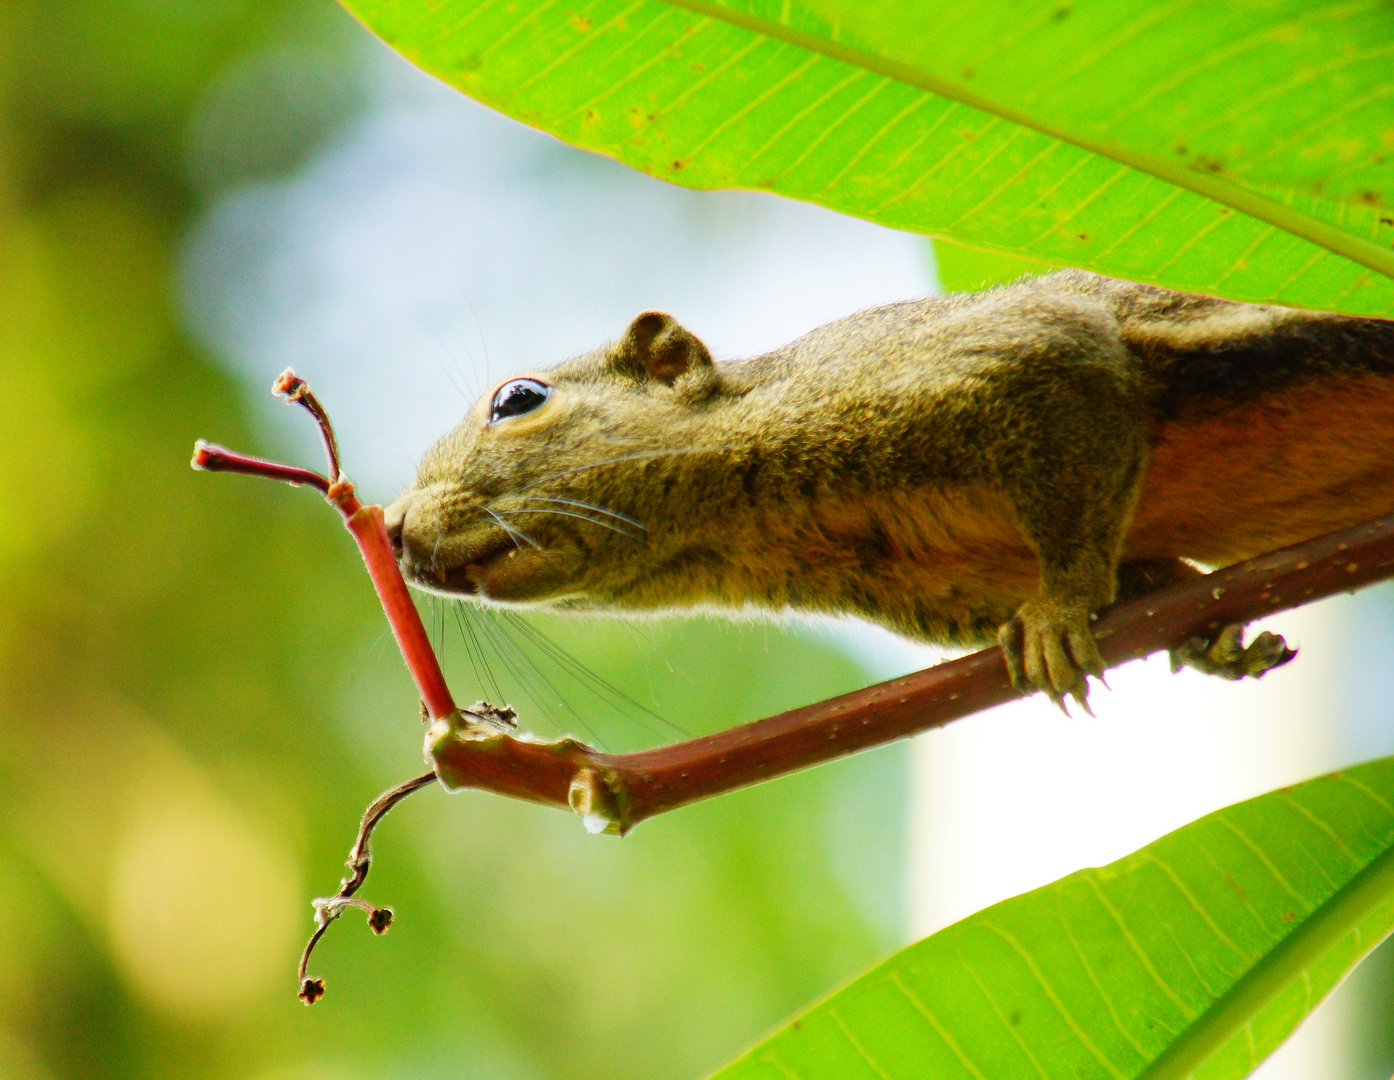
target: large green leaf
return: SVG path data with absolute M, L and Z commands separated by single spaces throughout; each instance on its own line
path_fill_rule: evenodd
M 1268 794 L 1209 815 L 1106 867 L 1085 870 L 977 913 L 900 953 L 811 1009 L 718 1074 L 718 1080 L 904 1078 L 987 1080 L 1193 1077 L 1217 1080 L 1247 1076 L 1360 960 L 1394 929 L 1394 757 Z
M 1335 157 L 1272 122 L 1264 108 L 1235 111 L 1228 96 L 1244 85 L 1226 65 L 1249 64 L 1247 80 L 1289 81 L 1282 100 L 1308 123 L 1315 113 L 1345 110 L 1341 128 L 1365 132 L 1358 153 L 1390 137 L 1382 98 L 1357 109 L 1364 86 L 1339 99 L 1322 91 L 1332 79 L 1291 79 L 1293 48 L 1304 64 L 1331 67 L 1394 17 L 1381 7 L 1364 20 L 1335 21 L 1291 48 L 1243 51 L 1236 42 L 1203 57 L 1188 42 L 1233 28 L 1205 13 L 1215 5 L 1130 1 L 1106 19 L 1111 37 L 1085 49 L 1079 39 L 1036 27 L 1048 6 L 1003 1 L 945 6 L 728 0 L 347 0 L 349 8 L 408 58 L 480 100 L 571 142 L 688 186 L 768 189 L 895 226 L 994 250 L 1191 290 L 1370 314 L 1394 314 L 1394 217 L 1377 204 L 1314 192 L 1299 167 L 1240 170 L 1229 163 L 1257 156 L 1274 163 Z M 951 78 L 918 36 L 939 25 L 933 40 L 993 43 L 985 76 Z M 1139 98 L 1135 81 L 1115 77 L 1138 53 L 1146 71 L 1192 72 L 1173 93 L 1160 83 Z M 1223 157 L 1176 149 L 1176 131 L 1207 130 L 1227 146 Z M 1245 131 L 1268 142 L 1237 156 L 1231 143 Z M 1207 88 L 1178 105 L 1177 93 L 1202 84 Z M 1091 35 L 1089 19 L 1058 23 Z M 1285 24 L 1273 19 L 1270 37 L 1282 42 Z M 1080 68 L 1079 81 L 1044 78 Z

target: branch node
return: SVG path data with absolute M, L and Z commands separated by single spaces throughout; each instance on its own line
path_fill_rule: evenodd
M 622 835 L 628 831 L 629 825 L 625 820 L 615 788 L 608 778 L 595 768 L 582 766 L 574 775 L 568 789 L 568 804 L 575 813 L 581 815 L 584 827 L 591 834 L 609 833 Z

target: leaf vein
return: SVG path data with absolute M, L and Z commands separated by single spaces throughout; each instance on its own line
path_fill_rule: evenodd
M 896 986 L 915 1010 L 921 1014 L 935 1032 L 965 1068 L 979 1080 L 989 1080 L 986 1076 L 965 1053 L 951 1033 L 932 1012 L 901 980 L 898 972 L 891 972 L 889 979 Z

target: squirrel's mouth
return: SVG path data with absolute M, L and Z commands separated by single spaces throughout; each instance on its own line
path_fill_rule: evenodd
M 487 584 L 493 569 L 519 549 L 515 540 L 506 535 L 449 563 L 437 558 L 422 562 L 404 556 L 401 560 L 402 569 L 409 581 L 418 588 L 443 595 L 460 596 L 487 595 Z
M 442 529 L 438 522 L 437 507 L 414 491 L 401 497 L 384 511 L 384 525 L 405 580 L 417 589 L 452 598 L 469 597 L 501 604 L 532 604 L 546 601 L 566 586 L 564 561 L 559 563 L 554 553 L 545 551 L 529 538 L 499 522 L 497 527 L 489 522 L 475 521 L 462 528 Z

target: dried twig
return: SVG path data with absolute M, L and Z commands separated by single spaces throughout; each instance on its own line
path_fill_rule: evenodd
M 385 933 L 393 921 L 393 910 L 388 907 L 379 908 L 354 897 L 367 879 L 371 863 L 369 843 L 374 828 L 398 802 L 437 779 L 435 772 L 427 772 L 383 793 L 370 804 L 362 818 L 356 840 L 345 863 L 351 873 L 341 881 L 339 890 L 333 897 L 313 899 L 316 927 L 305 947 L 298 967 L 299 996 L 306 1005 L 314 1004 L 324 994 L 324 980 L 308 977 L 307 966 L 312 952 L 331 924 L 352 906 L 367 912 L 369 927 L 378 935 Z

